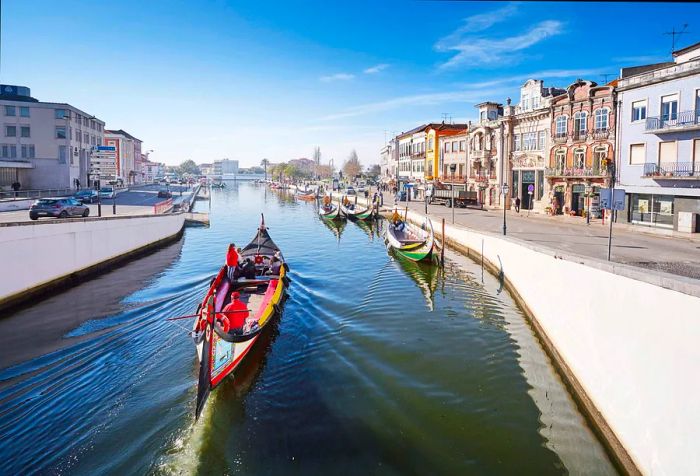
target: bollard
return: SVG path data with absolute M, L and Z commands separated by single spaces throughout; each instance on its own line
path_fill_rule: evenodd
M 442 218 L 442 238 L 441 259 L 441 265 L 444 266 L 444 252 L 446 244 L 445 229 L 445 218 Z
M 113 196 L 113 215 L 115 215 L 117 214 L 116 209 L 116 192 Z

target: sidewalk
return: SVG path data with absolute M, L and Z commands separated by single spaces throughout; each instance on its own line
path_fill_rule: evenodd
M 700 280 L 700 237 L 691 235 L 671 236 L 657 234 L 638 226 L 614 223 L 613 232 L 611 261 L 679 275 Z M 586 224 L 585 220 L 566 217 L 552 217 L 531 213 L 528 218 L 526 211 L 519 214 L 510 209 L 506 214 L 507 235 L 554 249 L 584 256 L 607 260 L 608 238 L 609 223 L 602 225 L 601 220 L 592 220 L 590 225 Z M 503 210 L 483 210 L 454 208 L 455 223 L 471 229 L 499 234 L 503 234 Z M 428 205 L 428 214 L 437 229 L 441 219 L 445 218 L 447 223 L 451 223 L 453 209 L 440 205 Z M 398 208 L 404 211 L 407 205 L 411 211 L 424 213 L 425 207 L 424 202 L 399 202 Z M 389 201 L 389 194 L 385 193 L 385 208 L 393 208 L 393 200 Z M 578 287 L 585 293 L 585 283 L 571 283 L 572 290 Z

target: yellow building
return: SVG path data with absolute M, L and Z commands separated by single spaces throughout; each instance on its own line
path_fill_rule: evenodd
M 467 128 L 467 124 L 458 124 L 432 123 L 427 125 L 425 130 L 426 138 L 426 151 L 424 173 L 424 178 L 428 181 L 440 178 L 440 137 L 449 136 L 464 133 Z

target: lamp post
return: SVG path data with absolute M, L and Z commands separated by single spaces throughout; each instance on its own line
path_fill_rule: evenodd
M 587 225 L 590 225 L 591 205 L 591 198 L 592 188 L 590 183 L 587 183 L 586 186 L 587 208 L 587 212 L 586 219 Z
M 454 225 L 455 221 L 455 215 L 454 188 L 455 185 L 454 180 L 454 176 L 456 169 L 457 165 L 453 163 L 454 164 L 450 164 L 450 169 L 452 178 L 451 191 L 451 203 L 450 203 L 452 210 L 452 222 Z
M 503 205 L 503 234 L 505 237 L 507 229 L 506 220 L 506 203 L 509 190 L 509 186 L 506 182 L 502 185 Z

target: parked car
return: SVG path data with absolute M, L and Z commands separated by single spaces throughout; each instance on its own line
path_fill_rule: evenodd
M 167 188 L 160 188 L 158 192 L 158 198 L 172 198 L 172 195 L 171 191 Z
M 38 200 L 30 206 L 29 216 L 31 220 L 36 220 L 40 217 L 46 217 L 67 218 L 73 216 L 87 217 L 89 214 L 89 207 L 83 204 L 74 198 L 43 198 Z
M 101 198 L 105 198 L 109 199 L 115 197 L 115 191 L 113 187 L 102 187 L 99 191 L 99 197 Z
M 345 194 L 348 195 L 355 195 L 357 194 L 355 190 L 352 186 L 348 186 L 346 189 Z
M 73 197 L 74 198 L 82 203 L 95 203 L 98 199 L 98 192 L 92 189 L 84 189 L 75 193 Z

